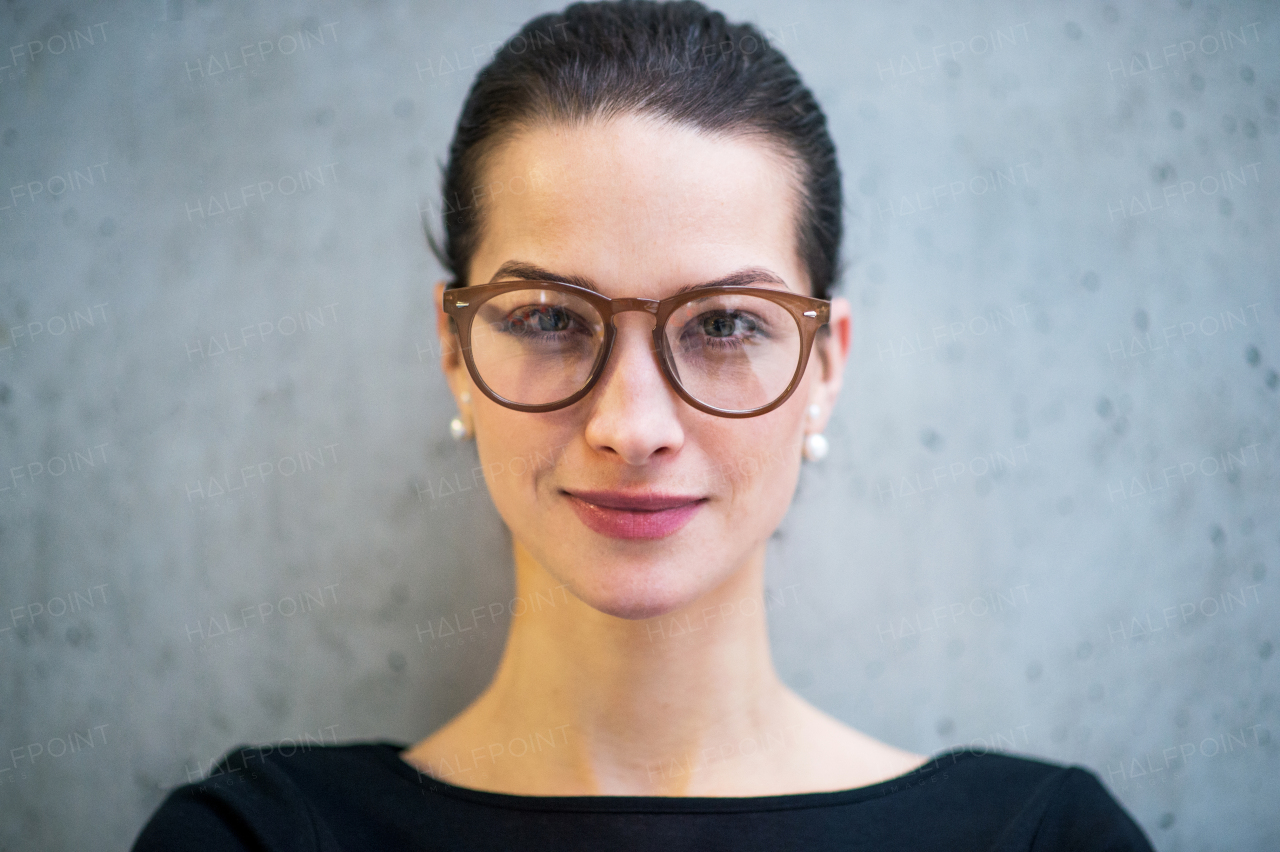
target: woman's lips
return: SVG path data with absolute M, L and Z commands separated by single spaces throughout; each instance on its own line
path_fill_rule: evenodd
M 571 507 L 586 526 L 599 534 L 618 539 L 660 539 L 675 533 L 691 520 L 706 500 L 700 497 L 651 493 L 643 494 L 616 492 L 586 491 L 571 492 L 565 491 L 565 495 Z

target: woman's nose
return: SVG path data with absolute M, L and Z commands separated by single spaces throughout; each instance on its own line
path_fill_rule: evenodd
M 679 406 L 683 404 L 663 375 L 653 343 L 652 330 L 656 321 L 652 315 L 636 311 L 614 315 L 616 332 L 613 347 L 599 382 L 585 401 L 590 407 L 585 429 L 585 437 L 592 448 L 602 452 L 612 452 L 629 465 L 643 466 L 656 456 L 673 455 L 683 445 L 683 428 L 678 417 Z

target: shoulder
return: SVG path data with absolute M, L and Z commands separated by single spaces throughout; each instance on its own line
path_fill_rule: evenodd
M 220 760 L 202 780 L 175 789 L 160 806 L 136 840 L 134 851 L 202 849 L 223 852 L 256 849 L 287 851 L 336 849 L 327 825 L 336 817 L 327 804 L 360 799 L 352 791 L 369 790 L 396 778 L 389 769 L 400 747 L 391 743 L 362 743 L 340 746 L 299 746 L 291 744 L 236 747 Z
M 1144 833 L 1093 772 L 1086 768 L 1008 753 L 959 749 L 935 755 L 918 771 L 939 776 L 951 790 L 947 798 L 960 808 L 969 808 L 1003 824 L 1007 836 L 1025 839 L 1030 850 L 1079 849 L 1149 852 L 1152 848 Z
M 796 722 L 784 728 L 789 731 L 787 756 L 794 762 L 792 786 L 806 790 L 822 789 L 839 790 L 864 787 L 903 776 L 928 763 L 928 758 L 893 746 L 852 727 L 810 704 L 795 693 L 787 693 Z M 772 774 L 776 778 L 784 774 L 775 767 Z

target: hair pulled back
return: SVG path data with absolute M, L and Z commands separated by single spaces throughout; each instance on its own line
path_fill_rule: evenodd
M 535 17 L 507 42 L 477 75 L 463 106 L 443 173 L 443 246 L 427 230 L 430 247 L 453 278 L 450 287 L 465 286 L 482 225 L 483 171 L 486 155 L 525 126 L 559 122 L 574 124 L 630 113 L 667 120 L 705 132 L 757 136 L 785 154 L 795 169 L 801 201 L 796 233 L 799 256 L 807 270 L 813 296 L 827 299 L 838 275 L 842 219 L 841 181 L 835 151 L 821 108 L 786 58 L 753 25 L 728 23 L 722 14 L 693 1 L 662 3 L 641 0 L 575 3 L 561 12 Z

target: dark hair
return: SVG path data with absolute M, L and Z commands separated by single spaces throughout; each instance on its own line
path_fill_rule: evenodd
M 428 229 L 427 238 L 435 255 L 454 278 L 449 287 L 466 286 L 469 264 L 479 242 L 481 173 L 486 155 L 523 126 L 550 121 L 580 122 L 627 113 L 655 116 L 704 131 L 756 135 L 781 149 L 797 168 L 801 204 L 797 237 L 800 257 L 807 268 L 813 296 L 827 299 L 838 275 L 842 217 L 840 172 L 824 114 L 787 59 L 753 25 L 728 23 L 722 14 L 693 1 L 664 3 L 624 0 L 576 4 L 529 21 L 477 75 L 462 109 L 443 175 L 445 241 L 439 246 Z

